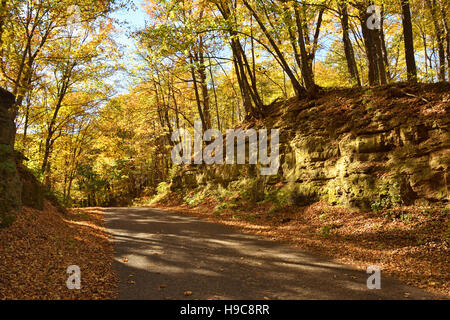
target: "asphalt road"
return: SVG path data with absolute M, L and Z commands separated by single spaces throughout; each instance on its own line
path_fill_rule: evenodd
M 203 221 L 199 219 L 164 210 L 144 208 L 106 208 L 105 213 L 107 228 L 112 235 L 115 249 L 113 266 L 119 275 L 119 299 L 252 299 L 431 299 L 433 295 L 422 290 L 408 286 L 386 277 L 381 273 L 381 289 L 368 289 L 366 283 L 369 274 L 341 264 L 319 258 L 313 255 L 274 241 L 263 240 L 256 236 L 241 233 L 227 226 Z

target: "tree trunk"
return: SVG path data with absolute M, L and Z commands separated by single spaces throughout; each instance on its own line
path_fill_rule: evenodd
M 215 83 L 214 78 L 211 61 L 210 57 L 208 55 L 209 65 L 209 70 L 211 78 L 213 92 L 214 96 L 216 113 L 217 121 L 217 126 L 219 131 L 223 130 L 221 128 L 221 126 L 220 115 L 218 105 L 218 101 Z
M 241 92 L 244 108 L 247 115 L 257 116 L 261 113 L 262 101 L 257 91 L 252 89 L 247 77 L 244 64 L 247 60 L 243 49 L 240 43 L 237 32 L 230 28 L 228 31 L 231 37 L 230 43 L 233 55 L 233 62 L 237 79 Z M 229 20 L 231 16 L 230 2 L 216 2 L 215 4 L 225 20 Z M 256 88 L 256 80 L 252 76 L 252 72 L 249 72 L 249 76 L 255 85 L 254 88 Z M 247 64 L 247 66 L 250 71 L 250 67 Z
M 407 77 L 408 81 L 417 82 L 417 73 L 414 52 L 413 34 L 411 16 L 409 0 L 402 0 L 401 2 L 403 18 L 402 17 L 403 33 L 404 39 L 405 57 L 407 68 Z
M 384 65 L 384 69 L 386 73 L 387 78 L 389 81 L 392 80 L 390 69 L 388 56 L 385 39 L 383 24 L 384 24 L 384 9 L 381 14 L 381 18 L 380 31 L 379 33 L 382 51 Z
M 203 38 L 204 37 L 200 36 L 198 56 L 199 66 L 200 85 L 202 90 L 203 108 L 203 113 L 205 120 L 206 125 L 205 130 L 210 129 L 211 127 L 211 120 L 210 107 L 208 89 L 207 82 L 206 69 L 204 60 L 203 43 Z
M 437 15 L 436 8 L 436 1 L 434 0 L 426 0 L 427 5 L 430 11 L 434 25 L 436 39 L 437 41 L 439 60 L 439 69 L 438 76 L 440 81 L 445 81 L 445 53 L 442 32 L 441 27 L 439 23 L 439 19 Z
M 244 111 L 245 109 L 246 114 L 252 114 L 254 109 L 252 103 L 252 99 L 250 95 L 250 87 L 247 79 L 245 73 L 242 62 L 241 54 L 239 50 L 237 49 L 236 40 L 232 39 L 231 41 L 231 45 L 233 53 L 233 62 L 236 75 L 241 92 L 241 96 L 243 101 Z
M 440 9 L 443 24 L 445 32 L 446 45 L 447 65 L 447 69 L 449 80 L 450 82 L 450 34 L 449 25 L 447 19 L 447 17 L 445 11 L 445 7 L 444 9 L 445 4 L 444 3 L 440 3 Z
M 379 83 L 378 66 L 376 57 L 377 57 L 373 30 L 369 30 L 366 23 L 369 17 L 366 11 L 366 7 L 364 6 L 359 9 L 359 17 L 361 24 L 361 28 L 363 36 L 366 55 L 368 63 L 368 81 L 370 86 L 378 85 Z
M 196 70 L 195 72 L 194 62 L 192 54 L 190 56 L 190 61 L 191 65 L 190 70 L 191 68 L 191 74 L 193 82 L 193 86 L 196 100 L 197 104 L 198 113 L 201 120 L 203 129 L 205 130 L 206 126 L 207 127 L 204 115 L 203 114 L 199 93 L 196 76 Z
M 27 144 L 27 135 L 29 119 L 29 112 L 31 104 L 30 100 L 30 96 L 28 96 L 26 107 L 25 116 L 24 129 L 23 134 L 23 138 L 22 149 L 24 153 L 27 149 L 26 150 Z
M 386 73 L 384 61 L 382 48 L 381 37 L 381 30 L 374 30 L 370 31 L 374 34 L 374 38 L 376 57 L 376 63 L 378 71 L 379 79 L 381 85 L 383 85 L 387 84 L 387 75 Z
M 267 29 L 257 13 L 249 4 L 247 0 L 243 0 L 244 4 L 251 13 L 260 27 L 269 42 L 274 50 L 281 64 L 283 69 L 286 73 L 290 79 L 295 92 L 298 97 L 304 91 L 285 59 L 283 54 L 282 54 L 280 49 Z
M 340 17 L 342 28 L 342 33 L 344 48 L 347 64 L 348 69 L 351 79 L 351 83 L 360 87 L 361 85 L 355 58 L 353 48 L 351 41 L 349 37 L 349 27 L 347 5 L 343 2 L 339 2 Z
M 297 2 L 294 2 L 294 12 L 298 35 L 298 39 L 297 39 L 300 51 L 301 61 L 302 65 L 301 70 L 302 76 L 304 80 L 305 86 L 307 91 L 311 92 L 316 90 L 317 88 L 314 81 L 313 71 L 309 62 L 308 63 L 309 56 L 306 49 L 305 40 L 304 36 L 303 31 L 302 23 L 298 8 Z

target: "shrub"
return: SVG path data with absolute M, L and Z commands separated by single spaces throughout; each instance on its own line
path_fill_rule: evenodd
M 332 227 L 328 225 L 325 226 L 322 226 L 321 230 L 320 231 L 320 235 L 324 237 L 328 237 L 330 235 Z
M 400 206 L 402 202 L 399 190 L 399 186 L 398 182 L 394 182 L 391 186 L 387 183 L 382 184 L 378 190 L 379 198 L 371 204 L 372 211 L 378 211 L 392 208 Z
M 170 192 L 170 188 L 169 184 L 165 182 L 160 182 L 162 183 L 159 183 L 156 189 L 157 194 L 156 195 L 156 196 L 152 198 L 149 202 L 149 204 L 157 203 L 158 202 L 163 200 L 168 196 Z

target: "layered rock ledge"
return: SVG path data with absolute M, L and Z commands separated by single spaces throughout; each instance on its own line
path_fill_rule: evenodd
M 278 128 L 280 132 L 280 165 L 277 176 L 260 176 L 259 165 L 187 165 L 171 180 L 171 190 L 183 189 L 227 187 L 231 183 L 246 177 L 255 178 L 255 201 L 262 197 L 257 195 L 273 188 L 287 189 L 294 204 L 303 205 L 322 200 L 335 205 L 366 210 L 393 205 L 432 204 L 447 204 L 449 200 L 450 137 L 449 132 L 450 84 L 415 85 L 397 84 L 379 88 L 330 90 L 314 100 L 293 98 L 283 102 L 278 102 L 266 108 L 266 115 L 263 120 L 246 122 L 241 125 L 242 129 Z

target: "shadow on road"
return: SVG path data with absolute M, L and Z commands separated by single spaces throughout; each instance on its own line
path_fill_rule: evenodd
M 366 285 L 368 274 L 337 263 L 325 260 L 273 241 L 263 240 L 255 236 L 240 233 L 231 228 L 163 210 L 144 208 L 109 208 L 104 210 L 108 230 L 113 236 L 115 251 L 114 268 L 120 276 L 119 299 L 261 299 L 266 297 L 272 299 L 403 299 L 406 292 L 410 299 L 431 299 L 433 295 L 422 290 L 404 285 L 396 281 L 382 277 L 380 290 L 369 290 Z M 185 296 L 185 291 L 191 291 L 193 295 Z

